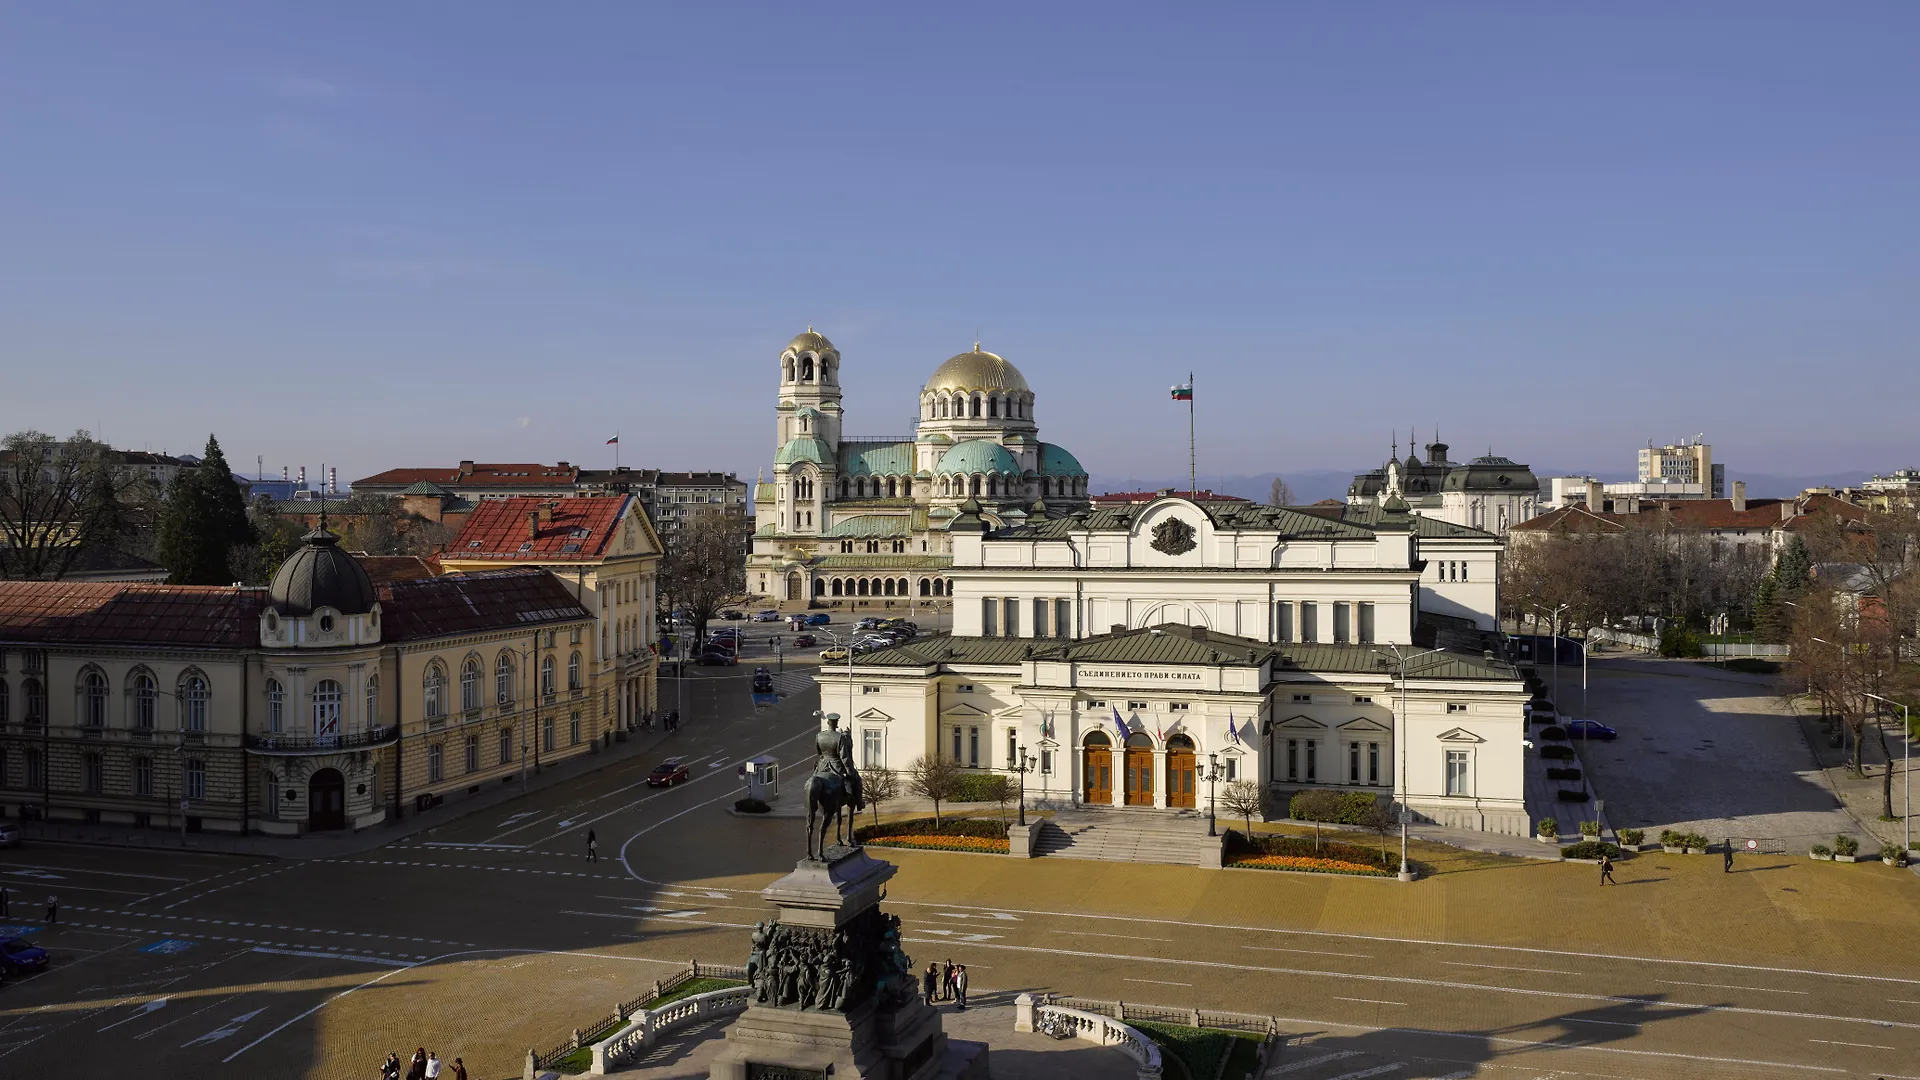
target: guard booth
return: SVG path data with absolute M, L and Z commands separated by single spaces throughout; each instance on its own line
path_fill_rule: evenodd
M 771 755 L 760 755 L 749 759 L 739 767 L 738 772 L 746 788 L 745 798 L 771 803 L 778 796 L 779 763 L 777 758 Z

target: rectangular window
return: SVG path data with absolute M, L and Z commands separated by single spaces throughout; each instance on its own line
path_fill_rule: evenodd
M 1289 781 L 1296 781 L 1300 778 L 1299 764 L 1299 740 L 1289 739 L 1286 746 L 1286 776 Z
M 510 763 L 514 758 L 513 728 L 505 727 L 500 730 L 498 740 L 498 762 L 503 765 Z
M 1318 629 L 1317 624 L 1318 604 L 1303 601 L 1300 605 L 1299 617 L 1300 627 L 1299 641 L 1307 643 L 1318 641 Z
M 1372 785 L 1379 785 L 1380 744 L 1376 742 L 1369 742 L 1368 747 L 1368 775 L 1367 784 Z
M 571 713 L 569 719 L 569 745 L 579 745 L 582 738 L 582 726 L 580 713 Z
M 957 684 L 955 688 L 955 693 L 965 694 L 969 694 L 973 693 L 975 688 L 973 684 Z
M 1355 785 L 1360 784 L 1361 766 L 1361 749 L 1359 743 L 1348 743 L 1348 784 Z
M 862 695 L 880 693 L 880 687 L 871 685 L 862 685 L 861 690 Z
M 952 748 L 951 759 L 957 764 L 963 760 L 963 736 L 961 728 L 955 726 L 951 732 L 951 740 Z
M 1450 714 L 1459 713 L 1464 713 L 1468 711 L 1468 707 L 1466 703 L 1447 703 L 1446 711 Z
M 1237 763 L 1238 759 L 1234 757 L 1227 757 L 1225 760 L 1225 779 L 1230 782 L 1237 779 Z M 1191 777 L 1189 777 L 1189 782 L 1191 782 Z
M 1363 644 L 1372 644 L 1375 640 L 1375 605 L 1371 602 L 1362 602 L 1357 605 L 1358 609 L 1358 641 Z
M 1017 599 L 1007 598 L 1004 604 L 1005 625 L 1004 630 L 1004 637 L 1019 637 L 1019 608 Z
M 997 629 L 997 613 L 999 609 L 999 601 L 994 598 L 982 598 L 982 636 L 987 637 L 998 636 Z
M 1275 640 L 1279 642 L 1290 642 L 1294 640 L 1294 611 L 1292 603 L 1283 601 L 1275 604 Z
M 1373 703 L 1373 698 L 1370 696 L 1355 696 L 1352 702 L 1356 705 L 1369 705 Z
M 1090 710 L 1097 710 L 1106 708 L 1107 704 L 1104 700 L 1096 699 L 1089 699 L 1086 704 L 1086 708 Z
M 1039 766 L 1042 775 L 1050 775 L 1053 771 L 1053 750 L 1044 748 L 1041 750 Z
M 976 726 L 968 728 L 968 766 L 977 769 L 980 765 L 980 729 Z
M 150 796 L 154 793 L 153 786 L 153 775 L 152 758 L 141 756 L 134 759 L 134 794 L 142 796 Z
M 1168 702 L 1168 711 L 1188 711 L 1190 706 L 1188 702 Z
M 1305 748 L 1306 754 L 1306 767 L 1305 778 L 1307 782 L 1317 782 L 1317 740 L 1306 740 Z
M 1051 604 L 1049 600 L 1035 597 L 1032 602 L 1033 624 L 1033 633 L 1035 637 L 1046 637 L 1050 636 L 1048 625 L 1048 618 Z
M 479 770 L 479 736 L 471 735 L 465 739 L 464 754 L 464 764 L 466 772 L 471 773 Z
M 1294 703 L 1311 703 L 1312 699 L 1312 694 L 1294 694 L 1290 696 Z
M 1469 580 L 1468 569 L 1469 564 L 1464 561 L 1458 563 L 1459 580 L 1464 582 Z
M 884 768 L 884 755 L 883 730 L 879 728 L 868 728 L 863 730 L 862 741 L 863 751 L 862 768 Z
M 1054 616 L 1053 633 L 1055 637 L 1066 638 L 1071 637 L 1073 632 L 1072 623 L 1072 600 L 1062 598 L 1054 600 Z
M 85 793 L 98 794 L 103 790 L 104 776 L 104 770 L 101 755 L 89 753 L 83 757 L 83 785 Z
M 25 751 L 25 772 L 26 786 L 30 788 L 40 788 L 42 784 L 42 763 L 41 752 L 35 748 L 30 748 Z
M 1445 776 L 1446 792 L 1449 796 L 1469 796 L 1469 752 L 1462 750 L 1448 750 L 1446 754 Z
M 1010 770 L 1018 767 L 1018 734 L 1017 729 L 1009 728 L 1006 733 L 1006 767 Z
M 1136 712 L 1148 709 L 1148 703 L 1144 701 L 1139 701 L 1129 700 L 1126 706 L 1129 712 Z
M 556 723 L 553 717 L 543 718 L 541 738 L 543 751 L 550 753 L 556 749 L 555 739 Z
M 1332 605 L 1333 625 L 1333 642 L 1344 644 L 1350 642 L 1351 605 L 1344 602 L 1337 602 Z
M 185 794 L 188 799 L 201 800 L 206 799 L 206 772 L 204 762 L 197 759 L 189 759 L 185 765 Z
M 428 748 L 428 779 L 429 783 L 442 781 L 444 774 L 444 749 L 441 743 L 433 743 Z

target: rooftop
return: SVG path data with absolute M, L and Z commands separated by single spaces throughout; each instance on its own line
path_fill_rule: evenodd
M 603 559 L 620 520 L 632 503 L 630 494 L 560 498 L 520 497 L 484 500 L 468 518 L 443 557 L 452 560 L 510 560 L 536 562 L 597 561 Z
M 63 644 L 155 645 L 192 648 L 232 648 L 258 645 L 258 620 L 268 603 L 266 588 L 219 586 L 185 586 L 66 581 L 0 582 L 0 641 Z
M 384 618 L 383 640 L 390 642 L 415 640 L 500 629 L 512 629 L 593 618 L 554 574 L 528 566 L 411 580 L 392 581 L 378 586 Z
M 356 489 L 364 487 L 383 487 L 405 488 L 421 482 L 469 487 L 549 487 L 574 484 L 581 469 L 564 461 L 551 466 L 535 463 L 514 463 L 494 464 L 463 461 L 454 467 L 396 468 L 354 481 L 351 486 Z

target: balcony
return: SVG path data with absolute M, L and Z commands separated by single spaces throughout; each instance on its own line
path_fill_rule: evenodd
M 256 754 L 289 756 L 365 749 L 394 742 L 398 731 L 393 725 L 349 734 L 308 736 L 274 735 L 248 735 L 246 744 L 248 751 Z

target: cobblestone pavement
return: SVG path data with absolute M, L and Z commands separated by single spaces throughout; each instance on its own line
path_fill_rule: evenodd
M 1478 855 L 1417 884 L 1327 876 L 886 850 L 901 871 L 888 890 L 914 959 L 967 963 L 978 996 L 1028 989 L 1274 1015 L 1291 1040 L 1273 1075 L 1304 1079 L 1470 1076 L 1658 1078 L 1920 1076 L 1920 902 L 1914 875 L 1881 866 L 1742 857 L 1731 875 L 1713 858 L 1647 854 L 1621 863 L 1618 888 L 1597 888 L 1594 867 Z M 486 1080 L 519 1075 L 526 1049 L 552 1046 L 692 958 L 738 962 L 751 924 L 769 913 L 756 891 L 795 864 L 803 823 L 729 816 L 735 763 L 766 748 L 797 763 L 812 729 L 809 693 L 754 711 L 733 670 L 711 672 L 714 712 L 693 711 L 673 751 L 690 757 L 695 779 L 668 791 L 643 786 L 654 752 L 366 853 L 299 862 L 46 844 L 0 853 L 0 876 L 15 892 L 11 922 L 54 951 L 54 969 L 0 989 L 0 1075 L 108 1074 L 364 1078 L 388 1051 L 427 1046 Z M 61 922 L 46 927 L 19 890 L 60 893 Z M 583 858 L 587 828 L 600 839 L 600 862 Z

